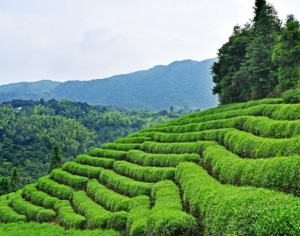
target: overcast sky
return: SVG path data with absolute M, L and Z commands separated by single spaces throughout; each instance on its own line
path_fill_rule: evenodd
M 125 0 L 30 0 L 0 0 L 0 85 L 5 84 L 24 81 L 36 81 L 46 79 L 57 81 L 76 80 L 88 80 L 107 77 L 151 68 L 156 65 L 166 65 L 177 60 L 191 59 L 199 61 L 215 57 L 218 49 L 225 43 L 231 34 L 234 25 L 246 23 L 253 15 L 254 0 Z M 277 10 L 281 19 L 285 19 L 287 14 L 294 14 L 296 18 L 300 20 L 300 3 L 296 0 L 272 0 L 271 2 Z

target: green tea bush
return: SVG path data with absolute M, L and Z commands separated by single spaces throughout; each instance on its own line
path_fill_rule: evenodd
M 155 184 L 152 190 L 151 195 L 155 202 L 155 206 L 151 210 L 150 214 L 147 220 L 146 233 L 148 235 L 199 235 L 199 232 L 195 218 L 182 211 L 182 205 L 180 196 L 179 189 L 174 182 L 170 181 L 162 181 Z
M 50 174 L 50 178 L 58 182 L 69 186 L 77 190 L 86 189 L 87 183 L 89 179 L 85 177 L 80 176 L 71 174 L 71 173 L 64 171 L 60 169 L 54 169 Z
M 47 223 L 41 223 L 29 222 L 25 223 L 21 222 L 17 222 L 19 223 L 0 224 L 0 235 L 3 236 L 19 235 L 26 236 L 40 235 L 43 236 L 49 235 L 54 236 L 62 236 L 60 235 L 69 236 L 100 236 L 98 235 L 105 236 L 120 236 L 120 233 L 112 229 L 108 230 L 99 229 L 91 230 L 86 229 L 82 230 L 76 229 L 66 229 L 58 225 L 59 224 L 54 225 Z
M 67 200 L 71 199 L 71 197 L 74 191 L 75 190 L 70 187 L 62 184 L 60 184 L 50 179 L 49 180 L 49 176 L 44 176 L 39 179 L 37 183 L 37 189 L 49 194 L 50 195 L 54 197 L 56 197 L 62 200 Z
M 199 216 L 202 225 L 205 230 L 203 235 L 270 235 L 270 231 L 274 235 L 299 235 L 300 231 L 300 224 L 298 220 L 300 216 L 300 209 L 299 200 L 291 196 L 268 190 L 251 187 L 237 187 L 221 184 L 211 177 L 205 170 L 193 163 L 180 163 L 176 172 L 176 178 L 184 193 L 183 196 L 184 201 L 189 204 L 189 209 L 191 214 Z
M 96 203 L 91 199 L 88 197 L 84 191 L 76 191 L 78 192 L 74 192 L 72 202 L 76 211 L 80 214 L 85 216 L 87 220 L 87 228 L 91 229 L 100 228 L 106 228 L 108 219 L 110 218 L 112 214 L 111 212 L 106 210 L 101 206 Z
M 15 194 L 9 201 L 9 206 L 15 210 L 18 214 L 25 215 L 29 221 L 33 220 L 34 221 L 43 222 L 47 222 L 52 220 L 56 217 L 56 213 L 52 210 L 43 208 L 43 207 L 38 206 L 34 205 L 29 202 L 28 202 L 22 198 L 21 194 Z
M 108 169 L 112 169 L 113 165 L 113 163 L 117 160 L 108 158 L 90 157 L 92 156 L 81 154 L 83 155 L 78 155 L 76 159 L 76 162 L 80 164 L 93 166 L 98 167 L 102 167 Z
M 126 153 L 128 152 L 122 151 L 114 150 L 98 148 L 93 148 L 90 152 L 90 156 L 97 157 L 104 157 L 111 158 L 117 160 L 124 160 L 126 157 Z
M 161 143 L 149 141 L 146 142 L 141 145 L 141 150 L 148 153 L 154 153 L 159 154 L 157 153 L 164 154 L 184 154 L 188 153 L 189 154 L 193 153 L 200 154 L 205 150 L 205 148 L 211 145 L 215 145 L 217 143 L 213 141 L 205 141 L 191 142 L 171 143 Z
M 225 134 L 229 132 L 229 131 L 233 131 L 237 129 L 229 128 L 223 128 L 225 129 L 221 129 L 207 130 L 198 132 L 180 133 L 157 133 L 154 137 L 154 141 L 164 143 L 185 142 L 195 142 L 199 140 L 203 140 L 221 142 L 224 138 Z
M 59 199 L 55 197 L 50 196 L 44 192 L 42 191 L 38 191 L 36 188 L 36 184 L 29 184 L 25 186 L 22 191 L 22 197 L 28 201 L 29 201 L 35 204 L 36 205 L 42 206 L 48 209 L 49 209 L 53 208 L 56 202 L 60 200 Z
M 126 230 L 126 226 L 128 218 L 128 212 L 122 211 L 120 212 L 116 212 L 112 214 L 108 220 L 107 224 L 107 228 L 111 228 L 120 231 L 124 231 Z
M 169 167 L 175 167 L 181 162 L 189 162 L 189 161 L 193 162 L 198 163 L 201 157 L 197 154 L 152 154 L 146 153 L 142 151 L 136 150 L 132 150 L 127 153 L 127 159 L 131 162 L 144 166 L 148 166 Z
M 243 159 L 232 153 L 221 146 L 218 145 L 209 147 L 205 150 L 203 155 L 205 166 L 212 171 L 212 174 L 218 178 L 223 183 L 248 186 L 262 187 L 294 194 L 299 197 L 300 193 L 300 156 L 280 157 L 276 157 L 265 159 L 257 159 L 253 160 L 249 159 Z
M 122 195 L 107 188 L 103 185 L 99 183 L 96 179 L 89 181 L 87 187 L 87 194 L 91 197 L 99 204 L 103 206 L 113 212 L 125 210 L 123 211 L 129 211 L 131 207 L 131 202 L 136 199 L 134 198 L 130 198 L 126 196 Z
M 63 226 L 68 229 L 70 228 L 81 229 L 85 228 L 86 222 L 86 218 L 79 214 L 75 213 L 69 201 L 65 200 L 60 200 L 62 201 L 58 201 L 55 205 L 54 208 L 58 213 L 59 219 L 59 223 Z
M 119 138 L 114 141 L 114 143 L 129 143 L 133 144 L 136 143 L 141 144 L 146 141 L 151 141 L 151 138 L 149 137 L 142 136 L 138 137 L 135 137 L 131 138 L 125 137 L 127 138 Z
M 107 143 L 103 144 L 101 148 L 106 149 L 116 150 L 121 151 L 127 151 L 135 149 L 139 149 L 141 144 L 137 143 L 132 143 L 134 144 L 130 143 Z
M 283 91 L 282 98 L 284 103 L 292 104 L 297 103 L 299 103 L 300 101 L 300 89 L 298 88 L 294 88 L 296 89 L 291 89 L 284 92 Z
M 298 138 L 282 139 L 278 139 L 258 137 L 252 134 L 243 131 L 239 131 L 235 130 L 236 131 L 230 131 L 225 134 L 222 142 L 227 149 L 238 155 L 242 157 L 249 157 L 253 158 L 268 157 L 272 157 L 277 155 L 281 156 L 282 155 L 286 155 L 286 156 L 294 154 L 300 154 L 300 149 L 298 143 Z
M 26 222 L 26 220 L 27 220 L 25 215 L 22 215 L 13 210 L 12 208 L 7 205 L 9 204 L 8 200 L 1 200 L 0 203 L 0 222 L 4 223 L 19 222 Z
M 153 184 L 152 183 L 148 183 L 136 181 L 130 178 L 122 176 L 110 170 L 105 170 L 100 173 L 99 179 L 102 184 L 107 185 L 114 189 L 115 190 L 120 191 L 124 194 L 128 196 L 133 197 L 140 195 L 150 195 Z
M 94 178 L 98 178 L 98 177 L 100 173 L 104 168 L 100 167 L 96 167 L 87 165 L 83 165 L 75 162 L 68 162 L 63 165 L 63 170 L 75 175 L 78 175 L 86 177 L 90 179 Z
M 136 200 L 132 202 L 131 210 L 129 211 L 127 223 L 127 231 L 130 236 L 133 236 L 146 235 L 145 231 L 146 229 L 146 225 L 147 219 L 150 213 L 150 201 L 149 197 L 145 196 L 139 196 L 134 199 Z
M 114 163 L 114 170 L 118 173 L 122 175 L 124 175 L 139 181 L 148 182 L 156 182 L 167 179 L 174 180 L 175 174 L 175 168 L 171 167 L 145 167 L 127 162 L 125 161 L 118 161 Z

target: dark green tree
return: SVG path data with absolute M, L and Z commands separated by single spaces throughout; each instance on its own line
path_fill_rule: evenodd
M 1 177 L 3 178 L 0 178 L 0 195 L 2 195 L 6 194 L 10 192 L 11 186 L 10 188 L 9 178 L 5 177 Z
M 16 191 L 18 189 L 20 182 L 20 175 L 17 167 L 14 167 L 11 172 L 10 184 L 11 186 L 12 191 Z
M 58 168 L 60 168 L 62 164 L 62 158 L 60 152 L 60 148 L 58 144 L 59 143 L 55 143 L 53 146 L 52 154 L 50 159 L 49 168 L 48 172 L 50 173 L 53 169 Z
M 242 63 L 241 69 L 245 75 L 249 75 L 247 79 L 252 93 L 248 95 L 248 99 L 257 99 L 274 96 L 274 89 L 278 83 L 277 73 L 276 75 L 277 66 L 272 61 L 272 52 L 276 43 L 277 38 L 281 31 L 281 21 L 279 20 L 277 12 L 273 5 L 269 4 L 264 0 L 256 0 L 255 2 L 253 24 L 253 39 L 246 48 L 245 62 Z
M 300 78 L 300 26 L 299 21 L 297 21 L 293 15 L 288 15 L 285 24 L 284 28 L 273 51 L 272 58 L 273 62 L 278 66 L 278 71 L 279 87 L 280 93 L 295 87 L 299 86 Z
M 245 60 L 246 49 L 251 39 L 251 24 L 245 24 L 244 28 L 238 25 L 233 27 L 233 34 L 229 37 L 229 41 L 220 48 L 218 52 L 218 56 L 219 60 L 213 64 L 212 68 L 213 82 L 216 84 L 213 89 L 213 94 L 218 94 L 220 103 L 225 104 L 236 102 L 241 102 L 245 101 L 245 97 L 248 91 L 247 90 L 248 86 L 247 81 L 244 77 L 240 72 L 241 63 Z

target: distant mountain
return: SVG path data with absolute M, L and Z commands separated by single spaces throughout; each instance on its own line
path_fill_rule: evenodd
M 53 98 L 58 99 L 64 98 L 74 101 L 86 102 L 91 104 L 110 105 L 120 106 L 129 109 L 137 109 L 158 110 L 169 109 L 170 106 L 191 109 L 205 109 L 216 106 L 218 102 L 216 96 L 211 95 L 211 89 L 214 85 L 210 73 L 210 68 L 216 59 L 210 59 L 199 62 L 190 60 L 176 61 L 166 66 L 159 65 L 147 70 L 122 75 L 118 75 L 104 79 L 99 79 L 88 81 L 68 81 L 63 83 L 48 81 L 41 81 L 33 83 L 19 83 L 0 86 L 0 102 L 15 99 L 31 99 L 35 100 L 40 98 L 49 99 Z

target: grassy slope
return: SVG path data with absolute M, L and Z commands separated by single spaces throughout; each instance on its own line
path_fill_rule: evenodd
M 29 232 L 29 221 L 50 223 L 36 224 L 30 223 L 34 234 L 40 234 L 43 227 L 68 235 L 69 231 L 64 231 L 59 225 L 66 229 L 73 228 L 74 233 L 83 231 L 88 235 L 92 235 L 96 229 L 110 229 L 108 235 L 181 235 L 300 235 L 300 202 L 296 196 L 300 196 L 300 148 L 299 144 L 300 122 L 300 105 L 281 104 L 280 99 L 270 99 L 245 103 L 222 106 L 186 116 L 139 132 L 92 150 L 89 155 L 79 155 L 75 162 L 66 163 L 62 169 L 53 171 L 50 175 L 42 178 L 35 184 L 28 185 L 20 192 L 0 197 L 0 222 L 18 222 L 18 232 Z M 8 232 L 17 223 L 0 224 L 0 230 Z

